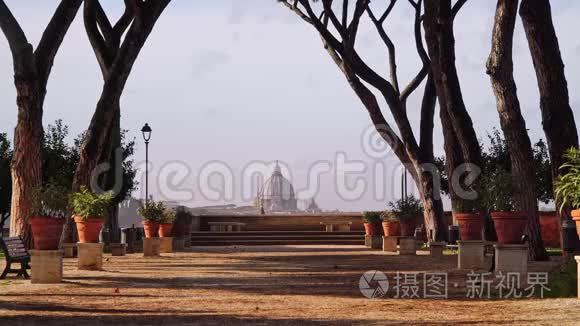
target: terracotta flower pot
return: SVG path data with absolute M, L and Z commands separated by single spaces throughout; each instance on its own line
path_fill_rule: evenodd
M 577 233 L 580 238 L 580 209 L 575 209 L 577 210 L 572 210 L 571 213 L 572 217 L 576 224 Z
M 29 221 L 31 226 L 33 237 L 34 249 L 39 250 L 58 250 L 60 239 L 65 221 L 65 218 L 54 218 L 39 216 L 31 217 Z
M 171 237 L 172 235 L 173 224 L 171 223 L 161 223 L 163 224 L 159 224 L 159 230 L 158 235 L 159 233 L 159 237 Z
M 142 223 L 143 223 L 145 236 L 147 238 L 153 238 L 158 237 L 158 232 L 160 223 L 157 221 L 144 220 Z
M 399 236 L 400 234 L 399 222 L 397 221 L 383 221 L 382 223 L 383 231 L 385 236 Z
M 498 239 L 498 244 L 521 244 L 521 239 L 524 233 L 527 222 L 527 216 L 526 212 L 492 212 L 491 214 Z
M 483 219 L 482 215 L 473 213 L 453 213 L 453 214 L 459 225 L 460 239 L 469 241 L 470 240 L 482 240 Z
M 405 237 L 414 236 L 414 234 L 417 224 L 415 219 L 405 219 L 400 221 L 400 234 Z
M 560 220 L 556 212 L 550 212 L 540 211 L 539 214 L 540 219 L 541 235 L 545 246 L 550 247 L 560 247 Z
M 76 224 L 79 241 L 81 243 L 99 243 L 99 234 L 101 230 L 102 226 L 104 222 L 104 218 L 97 217 L 93 218 L 84 219 L 79 216 L 75 216 L 74 220 Z
M 365 235 L 375 236 L 380 235 L 381 235 L 381 226 L 380 222 L 370 223 L 366 223 L 365 221 L 364 225 L 365 231 Z

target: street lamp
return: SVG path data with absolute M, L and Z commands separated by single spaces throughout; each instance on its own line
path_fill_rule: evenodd
M 145 185 L 146 199 L 146 203 L 147 205 L 149 200 L 148 191 L 148 147 L 151 136 L 152 130 L 148 123 L 145 123 L 141 130 L 145 143 L 146 149 L 146 178 Z

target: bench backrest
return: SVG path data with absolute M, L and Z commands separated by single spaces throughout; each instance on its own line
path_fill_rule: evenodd
M 13 258 L 11 259 L 16 259 L 25 258 L 29 257 L 29 254 L 24 244 L 24 243 L 20 237 L 6 237 L 0 239 L 0 245 L 5 255 L 7 260 Z

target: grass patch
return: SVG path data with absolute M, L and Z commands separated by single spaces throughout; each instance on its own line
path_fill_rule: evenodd
M 577 297 L 577 264 L 575 260 L 571 260 L 563 266 L 562 270 L 549 274 L 549 281 L 547 287 L 551 290 L 544 292 L 545 297 L 554 298 Z

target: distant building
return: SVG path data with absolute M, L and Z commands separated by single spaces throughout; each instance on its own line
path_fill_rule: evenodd
M 261 189 L 258 193 L 255 200 L 255 205 L 259 210 L 263 210 L 265 213 L 282 212 L 293 212 L 298 211 L 294 188 L 290 181 L 283 176 L 278 162 L 276 162 L 276 165 L 270 178 L 267 179 Z

